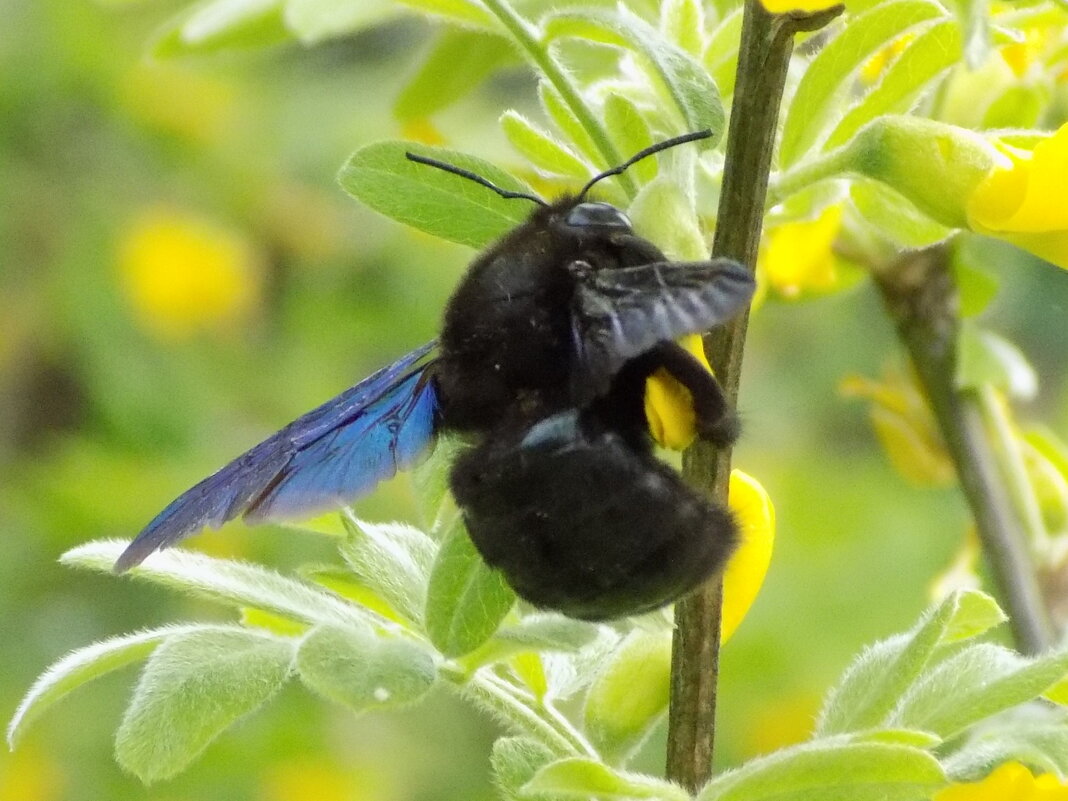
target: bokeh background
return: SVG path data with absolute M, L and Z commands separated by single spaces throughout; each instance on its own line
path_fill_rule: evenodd
M 307 50 L 291 45 L 194 61 L 151 62 L 145 44 L 175 2 L 94 4 L 88 0 L 0 0 L 0 384 L 0 718 L 7 720 L 39 671 L 66 651 L 111 635 L 184 618 L 218 618 L 226 612 L 123 579 L 75 573 L 55 563 L 62 551 L 93 538 L 130 537 L 177 493 L 296 416 L 435 334 L 441 308 L 472 253 L 379 218 L 344 195 L 333 178 L 350 151 L 375 139 L 428 135 L 396 121 L 392 105 L 428 41 L 429 26 L 405 21 Z M 862 645 L 911 625 L 964 540 L 968 516 L 954 488 L 919 488 L 894 471 L 871 432 L 865 403 L 842 396 L 842 380 L 902 364 L 892 331 L 870 286 L 863 280 L 847 292 L 795 303 L 769 298 L 753 319 L 740 409 L 746 428 L 735 462 L 764 482 L 779 511 L 776 553 L 762 595 L 724 653 L 719 758 L 727 764 L 806 736 L 823 691 Z M 185 775 L 149 789 L 122 773 L 111 760 L 111 737 L 136 674 L 127 669 L 78 692 L 39 722 L 14 754 L 0 753 L 0 801 L 71 799 L 392 799 L 491 799 L 487 759 L 496 724 L 443 693 L 405 714 L 352 716 L 292 686 L 264 710 L 227 733 Z M 1064 360 L 1068 344 L 1068 274 L 985 241 L 978 249 L 1003 290 L 982 321 L 1016 342 L 1039 370 L 1042 392 L 1018 414 L 1068 433 Z M 503 107 L 534 107 L 531 80 L 514 70 L 502 73 L 474 95 L 432 119 L 434 131 L 452 146 L 506 164 L 514 162 L 494 124 Z M 285 567 L 330 558 L 330 541 L 276 527 L 233 526 L 191 541 L 190 546 Z M 358 505 L 369 519 L 413 519 L 410 483 L 401 477 Z M 663 733 L 649 742 L 636 767 L 659 771 Z

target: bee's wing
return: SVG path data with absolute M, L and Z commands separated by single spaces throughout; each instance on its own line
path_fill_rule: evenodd
M 574 397 L 580 405 L 606 392 L 614 376 L 624 363 L 648 350 L 659 342 L 705 331 L 730 319 L 751 297 L 755 288 L 754 276 L 740 264 L 728 258 L 701 262 L 658 262 L 640 266 L 606 270 L 575 269 L 578 280 L 572 306 L 572 334 L 575 359 L 572 372 Z
M 206 526 L 217 527 L 241 514 L 250 520 L 283 519 L 303 516 L 337 507 L 370 490 L 380 481 L 413 464 L 432 442 L 436 420 L 437 398 L 431 369 L 435 361 L 426 358 L 437 343 L 431 341 L 295 421 L 182 494 L 153 519 L 121 555 L 114 568 L 120 572 L 137 564 L 156 549 L 167 547 Z

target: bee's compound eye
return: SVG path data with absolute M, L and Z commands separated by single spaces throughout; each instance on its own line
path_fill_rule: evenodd
M 622 211 L 608 203 L 598 202 L 583 202 L 578 204 L 569 211 L 566 218 L 566 222 L 569 226 L 598 228 L 630 231 L 632 227 L 630 220 Z

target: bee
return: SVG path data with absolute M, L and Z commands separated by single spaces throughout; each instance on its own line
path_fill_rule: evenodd
M 713 375 L 675 339 L 725 323 L 750 300 L 755 282 L 744 266 L 727 259 L 673 263 L 653 244 L 635 233 L 626 215 L 615 206 L 586 198 L 596 183 L 657 152 L 711 135 L 704 130 L 663 141 L 590 180 L 579 192 L 548 203 L 535 195 L 504 190 L 466 170 L 409 152 L 408 159 L 475 181 L 500 195 L 535 204 L 529 218 L 475 258 L 446 305 L 441 335 L 289 424 L 178 497 L 146 526 L 116 561 L 118 573 L 205 527 L 215 528 L 241 515 L 249 522 L 302 518 L 345 505 L 422 457 L 440 433 L 455 433 L 467 444 L 451 465 L 449 482 L 475 546 L 525 601 L 583 619 L 606 619 L 649 610 L 677 599 L 720 569 L 733 547 L 737 531 L 729 513 L 683 483 L 677 472 L 656 458 L 644 407 L 646 381 L 663 370 L 690 392 L 698 435 L 724 447 L 738 435 L 735 415 Z

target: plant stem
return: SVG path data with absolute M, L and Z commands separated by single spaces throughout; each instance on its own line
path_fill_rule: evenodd
M 779 173 L 770 180 L 767 203 L 771 206 L 785 199 L 796 192 L 806 188 L 822 180 L 842 175 L 846 170 L 849 154 L 847 146 L 814 157 L 789 170 Z
M 545 77 L 560 94 L 602 155 L 606 168 L 620 164 L 623 160 L 603 126 L 589 107 L 567 74 L 551 56 L 547 47 L 542 41 L 537 29 L 519 15 L 506 0 L 482 0 L 483 5 L 490 11 L 525 53 L 531 62 Z M 635 196 L 637 189 L 631 177 L 624 173 L 617 178 L 630 199 Z
M 1033 655 L 1046 649 L 1052 641 L 1050 621 L 1041 595 L 1021 519 L 1015 510 L 987 424 L 980 390 L 956 386 L 959 329 L 958 298 L 948 262 L 948 250 L 943 244 L 925 250 L 907 254 L 874 276 L 889 313 L 908 352 L 955 465 L 963 493 L 971 508 L 998 595 L 1007 609 L 1017 649 Z
M 745 0 L 736 84 L 726 148 L 725 167 L 712 256 L 734 258 L 754 270 L 761 232 L 768 180 L 780 104 L 795 33 L 820 28 L 842 11 L 841 5 L 815 14 L 771 15 L 755 0 Z M 718 577 L 676 605 L 667 755 L 667 777 L 694 792 L 710 778 L 714 740 L 722 584 Z M 705 337 L 705 351 L 731 403 L 737 398 L 748 312 Z M 726 504 L 731 454 L 729 448 L 717 451 L 700 440 L 683 455 L 683 476 L 692 484 L 711 494 L 719 503 Z

